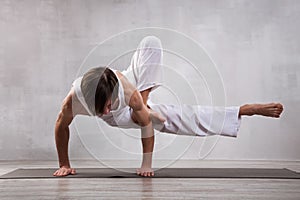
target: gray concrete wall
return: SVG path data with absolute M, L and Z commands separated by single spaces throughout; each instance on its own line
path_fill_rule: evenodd
M 207 138 L 177 137 L 172 135 L 158 134 L 156 142 L 159 150 L 155 155 L 157 159 L 196 159 L 200 158 L 215 159 L 227 159 L 300 160 L 300 126 L 299 122 L 300 106 L 300 60 L 299 56 L 300 50 L 300 2 L 296 0 L 262 0 L 174 1 L 170 0 L 144 1 L 119 0 L 111 1 L 77 1 L 30 0 L 26 1 L 10 0 L 0 0 L 0 156 L 0 160 L 47 159 L 57 159 L 54 141 L 54 124 L 62 101 L 69 90 L 73 81 L 84 70 L 80 66 L 90 51 L 100 42 L 118 33 L 141 27 L 159 27 L 177 31 L 187 35 L 203 46 L 205 50 L 199 50 L 199 55 L 206 51 L 215 63 L 223 81 L 226 95 L 226 105 L 237 105 L 254 102 L 282 102 L 286 108 L 280 120 L 257 117 L 243 119 L 238 138 L 211 137 Z M 71 136 L 70 149 L 71 159 L 88 159 L 92 158 L 88 151 L 100 159 L 138 159 L 141 147 L 138 138 L 138 131 L 122 131 L 85 117 L 77 117 L 71 128 Z M 200 103 L 210 103 L 209 90 L 201 92 L 205 85 L 203 80 L 193 76 L 193 71 L 180 69 L 184 63 L 167 53 L 165 57 L 167 63 L 189 78 L 197 92 Z M 112 56 L 117 56 L 118 45 L 116 40 L 112 40 L 109 45 L 102 47 L 101 51 L 83 65 L 105 64 Z M 169 75 L 168 79 L 173 90 L 179 93 L 183 103 L 191 103 L 187 90 L 178 87 L 172 80 L 177 75 Z M 124 35 L 120 46 L 130 49 L 140 41 L 141 37 L 128 37 Z M 78 132 L 87 132 L 83 127 L 89 127 L 88 131 L 97 135 L 90 141 L 81 141 Z M 129 53 L 117 61 L 116 68 L 123 69 L 128 65 L 131 54 Z M 100 134 L 95 134 L 99 124 L 114 145 Z M 171 34 L 169 39 L 164 35 L 163 44 L 171 44 L 176 48 L 177 42 L 170 43 Z M 164 102 L 177 101 L 166 95 L 160 100 Z M 191 49 L 191 54 L 196 52 Z

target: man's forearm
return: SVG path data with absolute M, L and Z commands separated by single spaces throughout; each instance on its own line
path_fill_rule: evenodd
M 142 141 L 143 151 L 143 156 L 142 167 L 147 167 L 151 168 L 152 164 L 152 157 L 154 145 L 154 132 L 151 121 L 147 126 L 141 128 Z
M 147 107 L 146 102 L 147 97 L 146 99 L 147 94 L 145 97 L 145 101 L 143 101 L 143 99 L 140 93 L 136 90 L 134 90 L 134 92 L 130 94 L 129 106 L 133 109 L 132 116 L 133 120 L 141 126 L 141 134 L 143 149 L 143 155 L 142 168 L 151 168 L 152 162 L 152 154 L 154 146 L 154 132 L 151 119 L 150 117 L 150 113 Z
M 69 134 L 69 130 L 68 126 L 64 127 L 57 124 L 55 130 L 55 137 L 56 145 L 59 161 L 59 165 L 60 167 L 64 166 L 66 167 L 70 167 L 70 164 L 68 154 L 68 150 Z

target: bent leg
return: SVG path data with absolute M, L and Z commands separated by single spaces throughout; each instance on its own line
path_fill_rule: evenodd
M 163 71 L 162 67 L 163 59 L 163 53 L 161 41 L 157 37 L 153 36 L 147 36 L 140 42 L 132 58 L 129 66 L 126 70 L 122 72 L 127 78 L 139 91 L 143 91 L 152 88 L 154 89 L 161 85 L 163 81 Z
M 152 91 L 162 84 L 163 80 L 163 69 L 162 71 L 163 56 L 162 45 L 160 39 L 154 36 L 147 36 L 142 39 L 137 48 L 131 60 L 131 63 L 127 70 L 123 72 L 125 76 L 127 76 L 135 86 L 140 92 L 143 99 L 143 103 L 147 106 L 148 97 L 151 91 Z M 132 120 L 136 123 L 136 117 L 132 114 Z

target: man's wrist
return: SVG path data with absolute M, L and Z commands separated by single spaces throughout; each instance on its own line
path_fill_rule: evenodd
M 152 164 L 152 152 L 148 152 L 150 153 L 143 153 L 142 167 L 147 167 L 151 168 Z
M 59 164 L 60 168 L 64 168 L 63 167 L 67 168 L 71 168 L 70 164 L 68 163 L 66 164 Z

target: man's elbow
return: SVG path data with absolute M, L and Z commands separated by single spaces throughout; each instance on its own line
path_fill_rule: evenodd
M 142 99 L 142 98 L 139 92 L 137 91 L 136 90 L 132 96 L 131 95 L 130 102 L 130 106 L 134 111 L 138 111 L 142 110 L 144 105 Z
M 57 119 L 56 118 L 55 128 L 59 130 L 62 130 L 68 128 L 71 123 L 73 119 L 73 117 L 71 113 L 72 112 L 65 111 L 67 110 L 62 109 L 59 113 Z

